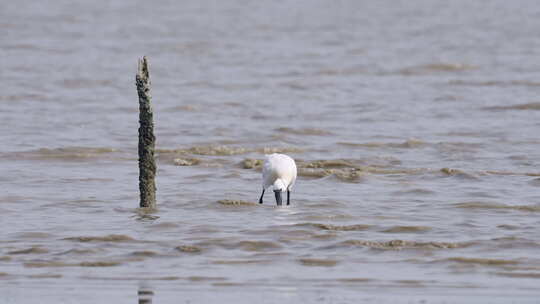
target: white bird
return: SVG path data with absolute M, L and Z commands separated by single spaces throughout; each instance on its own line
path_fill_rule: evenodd
M 263 188 L 259 203 L 262 204 L 265 191 L 268 187 L 272 186 L 274 191 L 277 205 L 282 205 L 281 191 L 287 191 L 287 205 L 290 205 L 290 192 L 295 182 L 297 175 L 297 168 L 294 160 L 289 156 L 282 154 L 275 153 L 273 154 L 267 155 L 263 165 L 262 178 L 262 184 Z

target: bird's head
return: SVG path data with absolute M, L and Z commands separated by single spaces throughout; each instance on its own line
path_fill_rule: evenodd
M 273 190 L 276 191 L 284 191 L 286 188 L 285 183 L 280 179 L 276 179 L 274 183 L 273 184 Z

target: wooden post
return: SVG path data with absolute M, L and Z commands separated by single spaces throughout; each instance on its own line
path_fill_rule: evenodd
M 156 208 L 155 193 L 156 189 L 155 182 L 156 166 L 154 157 L 155 143 L 155 137 L 153 131 L 154 126 L 153 119 L 153 113 L 151 105 L 150 85 L 151 85 L 149 76 L 148 63 L 146 56 L 138 60 L 138 72 L 136 76 L 136 83 L 139 100 L 139 141 L 138 145 L 139 165 L 139 179 L 140 201 L 140 207 L 151 208 Z

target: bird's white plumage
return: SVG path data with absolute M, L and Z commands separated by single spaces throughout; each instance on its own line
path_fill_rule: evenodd
M 263 188 L 266 189 L 271 186 L 273 186 L 274 190 L 279 190 L 283 191 L 287 190 L 291 190 L 295 182 L 297 175 L 297 170 L 295 162 L 291 157 L 283 154 L 274 153 L 267 155 L 263 165 Z

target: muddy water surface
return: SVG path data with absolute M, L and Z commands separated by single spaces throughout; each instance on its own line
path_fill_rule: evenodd
M 190 1 L 40 2 L 23 0 L 0 3 L 1 137 L 0 160 L 0 303 L 199 303 L 222 302 L 249 303 L 450 303 L 537 303 L 540 296 L 540 138 L 540 62 L 536 53 L 540 48 L 540 5 L 535 1 L 225 1 Z M 148 214 L 137 209 L 137 100 L 134 82 L 137 58 L 145 54 L 150 58 L 158 147 L 158 212 Z M 276 208 L 269 194 L 263 206 L 256 204 L 260 190 L 260 165 L 265 153 L 284 152 L 298 160 L 299 176 L 290 207 Z

